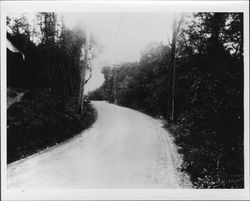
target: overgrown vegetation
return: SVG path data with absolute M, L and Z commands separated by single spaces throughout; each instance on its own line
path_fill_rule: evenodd
M 60 95 L 51 96 L 47 90 L 33 90 L 26 93 L 23 98 L 22 101 L 14 104 L 7 110 L 7 123 L 8 127 L 7 138 L 7 162 L 10 163 L 51 146 L 61 142 L 79 133 L 83 130 L 91 126 L 91 124 L 95 121 L 96 113 L 92 107 L 87 103 L 85 112 L 81 115 L 76 113 L 74 107 L 77 107 L 77 103 L 72 99 L 66 106 L 64 99 Z
M 102 99 L 139 110 L 155 116 L 163 116 L 169 122 L 166 126 L 173 134 L 184 158 L 182 170 L 188 172 L 195 187 L 200 188 L 243 188 L 244 184 L 243 123 L 243 13 L 197 13 L 184 19 L 177 36 L 175 61 L 173 63 L 173 49 L 171 45 L 165 45 L 157 43 L 152 43 L 145 49 L 139 62 L 122 64 L 120 68 L 106 67 L 102 70 L 106 81 L 100 88 L 89 94 L 92 99 Z M 172 104 L 173 90 L 173 66 L 175 62 L 174 97 L 174 105 Z M 174 107 L 174 119 L 171 118 Z

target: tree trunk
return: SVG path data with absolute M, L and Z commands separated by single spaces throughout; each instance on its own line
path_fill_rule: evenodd
M 87 30 L 86 37 L 86 42 L 85 44 L 84 51 L 82 49 L 82 53 L 84 52 L 84 55 L 83 62 L 81 58 L 80 59 L 80 82 L 79 97 L 78 102 L 79 110 L 80 114 L 82 114 L 84 110 L 84 89 L 85 81 L 86 71 L 88 68 L 88 52 L 90 41 L 90 34 Z

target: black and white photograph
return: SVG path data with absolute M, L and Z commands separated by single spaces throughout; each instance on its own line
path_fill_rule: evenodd
M 159 1 L 111 2 L 63 1 L 27 2 L 1 1 L 1 168 L 1 177 L 4 200 L 79 199 L 181 199 L 193 198 L 206 199 L 211 198 L 216 199 L 249 199 L 249 135 L 249 1 L 208 1 L 180 2 Z M 141 196 L 131 196 L 132 191 L 141 191 Z M 116 192 L 113 198 L 111 191 Z M 100 190 L 103 194 L 97 195 Z

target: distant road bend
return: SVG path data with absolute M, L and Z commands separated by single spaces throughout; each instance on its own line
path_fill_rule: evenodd
M 106 102 L 92 101 L 98 113 L 98 118 L 92 127 L 67 142 L 43 152 L 36 154 L 25 159 L 8 165 L 8 188 L 20 188 L 24 189 L 33 188 L 190 188 L 191 186 L 188 176 L 176 170 L 181 161 L 180 157 L 169 133 L 162 128 L 162 123 L 144 114 L 128 108 L 117 106 Z

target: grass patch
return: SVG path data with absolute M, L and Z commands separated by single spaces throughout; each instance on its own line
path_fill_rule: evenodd
M 21 102 L 14 103 L 7 111 L 7 163 L 10 163 L 20 159 L 61 142 L 79 133 L 83 130 L 90 127 L 96 119 L 96 111 L 87 103 L 85 113 L 81 115 L 76 113 L 76 103 L 72 99 L 67 101 L 59 96 L 53 96 L 46 90 L 40 90 L 38 91 L 34 90 L 26 93 L 23 97 Z

